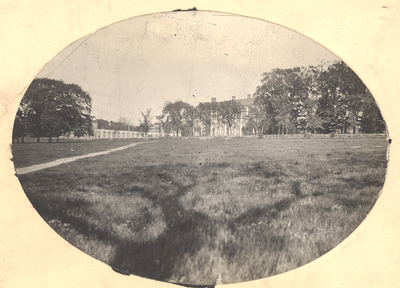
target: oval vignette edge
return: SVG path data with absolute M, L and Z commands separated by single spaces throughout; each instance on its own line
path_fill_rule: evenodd
M 12 152 L 18 178 L 31 203 L 48 224 L 67 241 L 87 254 L 124 273 L 177 284 L 208 285 L 235 283 L 264 278 L 295 269 L 318 258 L 335 247 L 354 231 L 372 208 L 384 183 L 387 164 L 386 156 L 388 144 L 386 125 L 371 93 L 355 73 L 335 55 L 314 41 L 292 30 L 263 20 L 216 12 L 176 11 L 136 17 L 109 25 L 74 42 L 63 50 L 41 70 L 24 95 L 14 123 Z

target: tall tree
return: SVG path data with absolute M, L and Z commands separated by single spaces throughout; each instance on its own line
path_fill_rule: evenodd
M 172 128 L 171 122 L 169 120 L 167 115 L 162 114 L 157 116 L 156 117 L 157 121 L 160 128 L 164 133 L 169 134 L 171 132 Z
M 331 65 L 324 71 L 320 73 L 319 82 L 319 88 L 321 96 L 319 99 L 319 104 L 318 115 L 324 119 L 323 127 L 325 133 L 336 132 L 341 132 L 345 129 L 347 120 L 348 108 L 346 96 L 348 96 L 343 89 L 344 87 L 345 78 L 348 71 L 338 62 Z
M 324 127 L 323 126 L 324 122 L 323 118 L 317 115 L 318 103 L 316 98 L 314 98 L 310 97 L 306 102 L 304 106 L 304 114 L 300 122 L 301 127 L 305 127 L 302 130 L 305 132 L 313 133 L 314 135 L 317 131 L 321 131 Z
M 259 133 L 267 133 L 271 134 L 276 133 L 276 123 L 275 119 L 276 113 L 271 101 L 272 95 L 266 91 L 265 85 L 260 85 L 262 86 L 258 86 L 254 95 L 255 98 L 254 103 L 254 108 L 250 112 L 253 120 L 260 125 L 256 125 L 259 127 Z
M 354 132 L 359 125 L 362 131 L 383 131 L 384 123 L 377 106 L 370 92 L 360 78 L 342 61 L 338 61 L 329 66 L 327 70 L 321 73 L 319 81 L 321 93 L 319 114 L 324 118 L 325 122 L 324 124 L 325 132 L 338 131 L 346 133 L 351 128 Z M 365 125 L 370 125 L 372 122 L 365 121 L 369 116 L 367 110 L 376 116 L 378 120 L 370 127 L 366 129 Z
M 19 107 L 17 112 L 16 115 L 14 122 L 13 134 L 12 135 L 13 141 L 17 141 L 15 142 L 19 143 L 19 138 L 21 138 L 21 143 L 24 143 L 24 138 L 27 132 L 25 127 L 26 123 L 25 125 L 26 120 L 24 116 L 24 113 L 21 107 Z
M 242 110 L 242 105 L 234 100 L 230 100 L 228 101 L 224 101 L 219 103 L 218 108 L 218 112 L 220 116 L 221 120 L 222 123 L 228 126 L 228 135 L 232 134 L 231 133 L 232 126 L 236 125 L 240 118 L 241 118 Z
M 386 129 L 386 124 L 374 99 L 372 95 L 368 93 L 362 102 L 362 107 L 360 115 L 360 120 L 361 132 L 366 133 L 384 133 Z
M 307 98 L 309 93 L 309 89 L 307 83 L 305 75 L 307 71 L 303 68 L 297 67 L 292 69 L 274 69 L 270 72 L 264 73 L 262 80 L 262 85 L 257 88 L 255 95 L 256 97 L 255 104 L 259 111 L 259 113 L 263 112 L 265 114 L 264 118 L 269 118 L 269 123 L 275 125 L 277 129 L 269 129 L 276 133 L 287 133 L 298 127 L 298 118 L 301 112 L 302 106 Z
M 38 138 L 48 136 L 51 143 L 53 137 L 57 137 L 73 131 L 75 136 L 93 135 L 91 111 L 91 97 L 80 87 L 74 84 L 66 84 L 62 81 L 44 78 L 36 78 L 28 88 L 21 103 L 26 119 L 25 125 L 30 134 Z
M 187 135 L 191 135 L 194 123 L 195 111 L 193 106 L 189 104 L 182 101 L 170 102 L 172 101 L 167 101 L 164 107 L 162 112 L 163 114 L 157 117 L 159 121 L 163 121 L 163 125 L 170 128 L 174 132 L 177 137 L 180 133 L 182 136 Z
M 256 105 L 250 109 L 249 114 L 249 118 L 246 124 L 246 128 L 249 132 L 250 131 L 254 130 L 257 134 L 261 135 L 269 131 L 272 126 L 272 118 L 270 114 L 266 113 L 267 108 L 262 106 L 260 101 L 258 101 L 259 105 Z M 258 100 L 261 100 L 261 98 L 258 98 Z
M 210 135 L 211 131 L 211 127 L 216 117 L 218 109 L 218 104 L 217 102 L 213 102 L 211 103 L 207 102 L 205 103 L 199 103 L 199 104 L 196 108 L 196 115 L 202 124 L 204 128 L 206 135 Z
M 275 133 L 318 132 L 328 133 L 333 132 L 345 133 L 352 130 L 354 132 L 361 128 L 361 131 L 384 131 L 384 123 L 375 102 L 367 88 L 358 76 L 341 60 L 328 65 L 322 64 L 318 66 L 300 67 L 288 69 L 275 69 L 263 74 L 262 83 L 255 92 L 255 107 L 252 120 L 261 123 L 255 119 L 262 119 L 269 126 L 267 133 Z
M 152 122 L 151 111 L 151 109 L 147 109 L 146 113 L 142 112 L 141 111 L 142 119 L 143 120 L 139 120 L 140 123 L 139 128 L 142 133 L 146 133 L 144 134 L 147 135 L 149 131 L 154 125 Z

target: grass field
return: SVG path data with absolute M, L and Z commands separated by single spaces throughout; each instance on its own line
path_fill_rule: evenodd
M 13 159 L 15 167 L 20 168 L 52 161 L 57 159 L 84 155 L 90 153 L 102 151 L 127 145 L 138 142 L 147 141 L 147 138 L 117 139 L 100 139 L 90 140 L 60 139 L 60 143 L 54 142 L 43 142 L 37 143 L 36 139 L 31 139 L 27 138 L 25 143 L 15 143 L 12 145 Z
M 257 139 L 253 138 L 211 139 L 162 139 L 103 156 L 90 158 L 29 174 L 18 176 L 32 204 L 53 229 L 72 244 L 88 254 L 115 267 L 129 271 L 136 275 L 163 281 L 194 284 L 214 284 L 220 273 L 224 284 L 262 278 L 290 270 L 310 262 L 333 248 L 349 235 L 362 221 L 375 203 L 384 182 L 386 167 L 387 140 L 382 137 L 340 139 Z M 13 151 L 15 160 L 25 147 L 18 143 L 18 150 Z

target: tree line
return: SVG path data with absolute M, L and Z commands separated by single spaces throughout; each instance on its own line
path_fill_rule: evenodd
M 370 92 L 358 76 L 341 60 L 328 65 L 311 66 L 286 69 L 275 69 L 262 75 L 261 84 L 253 94 L 254 104 L 248 113 L 244 113 L 244 107 L 238 102 L 233 100 L 220 102 L 202 103 L 195 107 L 181 101 L 173 102 L 166 102 L 162 115 L 156 117 L 165 132 L 173 131 L 177 135 L 179 131 L 184 136 L 191 135 L 200 128 L 197 124 L 201 123 L 204 135 L 210 135 L 212 125 L 226 125 L 228 132 L 243 119 L 244 125 L 242 129 L 244 134 L 279 134 L 312 133 L 385 133 L 386 126 L 376 103 Z
M 161 128 L 167 133 L 172 133 L 177 136 L 191 136 L 196 132 L 205 135 L 210 135 L 212 125 L 227 125 L 228 129 L 228 134 L 231 129 L 241 118 L 243 108 L 241 104 L 233 100 L 228 101 L 205 103 L 199 103 L 196 107 L 182 101 L 170 102 L 172 101 L 167 101 L 163 107 L 162 114 L 156 117 Z
M 239 101 L 234 100 L 218 102 L 214 101 L 193 106 L 183 101 L 166 102 L 161 113 L 154 123 L 150 108 L 141 113 L 142 117 L 138 126 L 131 125 L 124 117 L 117 122 L 98 119 L 98 129 L 125 130 L 138 131 L 147 134 L 154 126 L 168 134 L 191 136 L 195 134 L 212 135 L 211 128 L 226 125 L 229 136 L 232 127 L 237 125 L 241 120 L 243 124 L 243 134 L 252 134 L 335 133 L 383 133 L 386 129 L 384 121 L 371 93 L 357 75 L 342 60 L 328 65 L 301 67 L 286 69 L 277 68 L 263 74 L 260 84 L 253 95 L 254 103 L 247 113 Z M 31 83 L 20 104 L 14 123 L 13 138 L 23 141 L 25 136 L 36 137 L 49 137 L 49 141 L 72 132 L 76 136 L 93 135 L 91 111 L 91 97 L 76 84 L 66 84 L 62 81 L 44 78 L 37 78 Z
M 19 142 L 19 138 L 23 143 L 25 136 L 36 137 L 39 143 L 41 137 L 48 137 L 50 143 L 53 138 L 57 138 L 57 143 L 60 136 L 72 133 L 77 136 L 93 135 L 92 118 L 91 113 L 92 107 L 90 95 L 84 91 L 77 84 L 67 84 L 62 81 L 44 78 L 36 78 L 29 86 L 18 108 L 14 122 L 13 136 L 13 140 Z
M 141 118 L 138 126 L 130 125 L 126 119 L 120 118 L 118 122 L 108 121 L 101 119 L 98 120 L 98 129 L 139 131 L 146 135 L 152 127 L 160 131 L 164 131 L 164 133 L 185 136 L 192 136 L 196 132 L 200 133 L 201 128 L 198 124 L 202 123 L 202 129 L 201 133 L 209 135 L 212 124 L 227 124 L 228 130 L 240 120 L 243 107 L 238 103 L 234 101 L 228 101 L 208 103 L 201 103 L 197 106 L 193 106 L 180 100 L 175 102 L 167 101 L 164 106 L 161 115 L 156 116 L 156 122 L 151 115 L 151 109 L 147 109 L 146 112 L 141 112 Z
M 243 134 L 273 134 L 314 133 L 383 133 L 386 129 L 384 121 L 373 97 L 370 92 L 358 76 L 341 60 L 328 65 L 301 67 L 286 69 L 275 69 L 262 75 L 261 84 L 253 94 L 254 104 L 248 113 L 244 113 L 244 107 L 234 100 L 221 102 L 201 103 L 195 107 L 182 101 L 166 102 L 162 115 L 156 117 L 165 132 L 173 131 L 177 135 L 189 136 L 200 129 L 197 124 L 201 123 L 204 135 L 210 135 L 212 125 L 226 125 L 228 132 L 244 118 Z
M 289 69 L 274 69 L 263 74 L 261 85 L 256 88 L 254 107 L 251 111 L 247 127 L 256 129 L 261 134 L 314 133 L 344 133 L 351 132 L 374 133 L 383 133 L 386 129 L 384 121 L 373 97 L 370 92 L 358 76 L 341 60 L 326 67 L 322 65 L 318 66 L 300 67 Z

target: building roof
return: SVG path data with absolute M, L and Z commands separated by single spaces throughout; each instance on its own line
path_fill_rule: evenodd
M 254 99 L 256 98 L 246 98 L 244 99 L 237 99 L 236 102 L 237 102 L 244 106 L 253 106 L 254 104 Z

